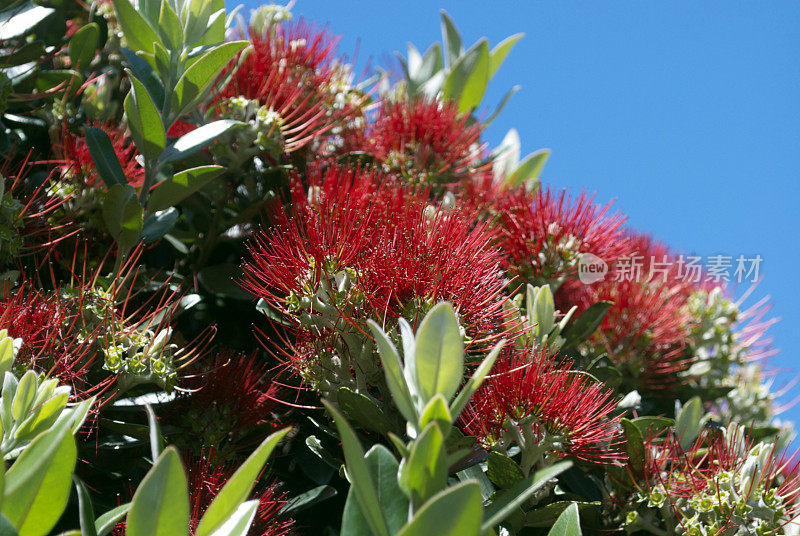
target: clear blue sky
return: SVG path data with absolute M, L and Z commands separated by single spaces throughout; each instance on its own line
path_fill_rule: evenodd
M 783 319 L 772 331 L 780 352 L 771 365 L 792 370 L 780 376 L 783 383 L 800 372 L 797 350 L 800 346 L 800 250 L 800 187 L 800 2 L 708 1 L 643 2 L 639 0 L 604 2 L 540 1 L 459 1 L 439 2 L 297 0 L 293 13 L 323 24 L 342 37 L 339 51 L 352 54 L 358 45 L 358 63 L 386 65 L 391 54 L 412 42 L 421 50 L 440 38 L 439 7 L 450 12 L 467 46 L 486 35 L 491 46 L 517 31 L 525 33 L 491 84 L 485 102 L 492 106 L 515 84 L 523 86 L 488 131 L 488 140 L 495 146 L 511 126 L 519 130 L 524 154 L 544 146 L 553 150 L 542 179 L 553 186 L 594 191 L 602 202 L 617 198 L 616 208 L 629 216 L 630 225 L 654 235 L 679 250 L 700 255 L 762 255 L 764 279 L 756 294 L 773 296 L 773 314 Z M 800 405 L 783 415 L 800 423 Z

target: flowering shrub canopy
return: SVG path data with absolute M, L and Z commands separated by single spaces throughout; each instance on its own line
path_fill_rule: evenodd
M 290 6 L 268 5 L 247 14 L 227 14 L 223 0 L 98 0 L 92 3 L 9 0 L 2 5 L 0 81 L 0 451 L 6 463 L 0 481 L 1 534 L 102 536 L 479 535 L 793 535 L 800 506 L 798 464 L 785 449 L 793 437 L 791 424 L 779 420 L 781 392 L 772 391 L 769 302 L 737 300 L 715 266 L 704 270 L 673 249 L 629 227 L 624 215 L 590 195 L 540 183 L 549 150 L 521 156 L 519 135 L 512 129 L 499 147 L 490 147 L 483 134 L 494 116 L 482 103 L 486 88 L 521 34 L 490 47 L 485 39 L 466 47 L 450 17 L 442 14 L 443 39 L 422 53 L 412 45 L 394 69 L 356 76 L 331 29 L 293 18 Z

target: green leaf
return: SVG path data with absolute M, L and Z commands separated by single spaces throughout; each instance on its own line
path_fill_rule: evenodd
M 194 45 L 198 40 L 202 38 L 208 27 L 208 23 L 213 12 L 213 7 L 211 3 L 205 0 L 189 0 L 187 7 L 185 16 L 186 20 L 185 27 L 185 43 L 188 47 Z
M 442 394 L 448 401 L 458 389 L 463 376 L 463 344 L 457 318 L 451 305 L 445 301 L 435 306 L 425 317 L 419 327 L 416 337 L 415 363 L 416 371 L 416 383 L 425 404 L 436 394 Z
M 206 45 L 215 44 L 224 41 L 225 37 L 226 22 L 225 9 L 225 0 L 211 0 L 211 11 L 212 15 L 209 19 L 204 37 L 196 45 Z
M 33 370 L 28 370 L 21 378 L 15 392 L 12 403 L 12 416 L 15 420 L 19 420 L 28 413 L 36 395 L 38 375 Z
M 0 41 L 6 41 L 21 37 L 32 32 L 34 28 L 56 12 L 54 9 L 38 5 L 33 2 L 31 2 L 21 9 L 15 9 L 10 12 L 6 11 L 3 15 L 4 20 L 0 21 Z
M 352 485 L 348 491 L 342 515 L 342 522 L 340 532 L 341 536 L 371 536 L 373 535 L 368 522 L 362 513 Z
M 166 163 L 173 162 L 187 157 L 197 152 L 232 128 L 245 124 L 234 120 L 218 120 L 200 127 L 184 135 L 165 150 L 161 157 L 161 162 Z
M 184 38 L 182 24 L 180 19 L 168 2 L 162 2 L 159 18 L 159 23 L 157 28 L 166 48 L 173 50 L 182 50 L 184 43 Z
M 126 48 L 122 48 L 121 51 L 126 58 L 130 69 L 133 74 L 144 86 L 155 103 L 164 103 L 164 88 L 162 82 L 156 74 L 152 66 L 144 59 Z
M 377 498 L 377 492 L 364 456 L 364 452 L 354 432 L 343 416 L 327 401 L 323 400 L 323 404 L 333 416 L 341 438 L 346 462 L 347 472 L 349 478 L 360 508 L 372 531 L 378 536 L 389 536 L 389 529 Z
M 561 515 L 570 507 L 576 506 L 580 516 L 586 515 L 590 516 L 599 514 L 602 504 L 600 500 L 592 502 L 557 501 L 536 509 L 525 512 L 525 527 L 548 527 L 552 528 Z
M 153 27 L 157 26 L 160 12 L 160 8 L 162 0 L 139 0 L 138 5 L 139 10 L 144 16 L 146 20 L 150 22 Z
M 0 513 L 0 536 L 18 536 L 18 533 L 6 516 Z
M 487 462 L 488 469 L 487 474 L 492 483 L 500 488 L 504 489 L 511 488 L 526 477 L 519 465 L 511 458 L 499 452 L 491 451 L 489 455 Z
M 118 21 L 128 45 L 134 52 L 141 51 L 151 51 L 154 42 L 161 42 L 160 38 L 147 21 L 134 7 L 129 0 L 112 0 L 113 2 Z
M 537 333 L 541 337 L 550 333 L 554 327 L 555 311 L 555 306 L 552 292 L 549 285 L 544 285 L 538 289 L 533 305 L 533 320 L 537 327 Z
M 508 490 L 492 503 L 485 511 L 485 520 L 481 527 L 481 532 L 485 533 L 491 530 L 513 512 L 547 482 L 572 466 L 572 461 L 563 461 L 536 472 L 518 483 Z
M 79 519 L 81 531 L 81 536 L 98 536 L 95 525 L 94 512 L 88 491 L 84 483 L 78 478 L 73 475 L 73 480 L 77 490 L 79 510 Z
M 346 387 L 340 387 L 337 392 L 337 401 L 339 407 L 344 414 L 364 428 L 383 434 L 387 433 L 391 428 L 391 423 L 382 410 L 368 397 L 360 393 L 357 393 Z
M 407 75 L 409 83 L 409 93 L 413 95 L 417 94 L 419 87 L 430 79 L 442 69 L 442 58 L 440 44 L 436 43 L 425 52 L 424 56 L 420 56 L 416 48 L 409 44 Z
M 152 460 L 157 460 L 164 448 L 164 442 L 157 417 L 150 404 L 145 404 L 145 408 L 148 420 L 149 438 Z
M 6 337 L 0 341 L 0 375 L 5 375 L 5 372 L 10 371 L 13 365 L 14 356 L 13 345 L 13 339 L 10 337 Z
M 214 165 L 208 165 L 189 169 L 175 174 L 171 180 L 162 182 L 151 192 L 147 206 L 148 212 L 155 212 L 169 208 L 176 205 L 225 172 L 225 167 Z
M 328 485 L 321 485 L 289 499 L 287 501 L 280 510 L 281 514 L 286 516 L 293 517 L 299 512 L 337 495 L 336 489 Z
M 227 518 L 223 524 L 210 536 L 246 536 L 255 517 L 259 506 L 259 500 L 252 500 L 244 502 L 238 506 L 231 516 Z
M 126 536 L 174 536 L 189 535 L 190 510 L 186 476 L 176 448 L 171 446 L 165 449 L 140 484 L 134 495 L 126 521 Z
M 83 76 L 77 71 L 70 69 L 54 69 L 50 70 L 40 71 L 37 76 L 35 84 L 36 89 L 40 92 L 44 92 L 55 91 L 64 92 L 66 97 L 71 98 L 83 82 Z
M 378 349 L 387 384 L 392 395 L 393 401 L 404 418 L 416 427 L 417 421 L 417 414 L 409 388 L 403 373 L 401 360 L 394 345 L 379 325 L 372 320 L 368 320 L 368 325 L 372 332 Z
M 15 44 L 15 48 L 11 51 L 4 51 L 6 55 L 0 58 L 0 63 L 4 68 L 15 67 L 31 62 L 38 62 L 45 54 L 45 47 L 43 41 L 35 41 L 30 43 L 20 44 L 22 43 Z
M 448 64 L 451 68 L 463 52 L 463 48 L 460 35 L 452 20 L 445 10 L 441 10 L 442 28 L 442 36 L 445 47 Z
M 580 525 L 578 505 L 574 503 L 566 508 L 556 521 L 549 532 L 548 536 L 582 536 Z
M 675 422 L 675 432 L 676 436 L 679 440 L 681 447 L 685 449 L 689 448 L 699 435 L 705 423 L 705 419 L 703 419 L 703 410 L 701 398 L 696 396 L 686 402 L 677 416 Z
M 665 429 L 674 425 L 674 421 L 675 420 L 663 417 L 646 416 L 633 419 L 632 421 L 639 429 L 643 436 L 645 437 L 649 434 L 656 434 Z
M 378 502 L 387 522 L 391 534 L 397 533 L 407 521 L 409 504 L 408 499 L 397 484 L 397 477 L 399 464 L 389 450 L 382 445 L 374 445 L 365 456 L 368 469 L 376 486 Z M 370 534 L 368 527 L 357 501 L 352 494 L 348 494 L 342 525 L 342 536 L 360 534 Z
M 144 222 L 142 230 L 142 240 L 145 242 L 152 242 L 161 238 L 172 229 L 177 221 L 179 213 L 173 206 L 165 210 L 156 212 L 148 217 Z
M 524 35 L 522 32 L 508 37 L 501 42 L 492 49 L 490 55 L 490 61 L 489 78 L 493 77 L 497 70 L 504 61 L 507 55 L 513 47 Z
M 390 451 L 384 445 L 375 445 L 367 453 L 365 457 L 367 465 L 377 489 L 378 499 L 390 530 L 392 534 L 396 533 L 407 521 L 409 501 L 400 488 L 397 479 L 399 464 Z
M 471 397 L 481 385 L 493 366 L 500 352 L 506 343 L 505 338 L 497 343 L 471 376 L 450 406 L 450 410 L 453 420 L 457 419 L 461 413 Z
M 73 68 L 78 69 L 88 66 L 88 65 L 94 57 L 99 42 L 100 30 L 98 23 L 90 22 L 75 32 L 70 39 L 68 47 L 68 54 Z
M 620 419 L 623 430 L 624 436 L 626 440 L 626 449 L 631 467 L 638 475 L 643 472 L 645 460 L 645 450 L 643 436 L 641 431 L 633 422 L 625 418 Z
M 399 532 L 397 536 L 477 536 L 483 532 L 481 524 L 482 518 L 482 502 L 479 485 L 473 481 L 466 481 L 445 489 L 433 497 L 423 507 L 419 509 L 410 523 Z
M 439 427 L 431 422 L 422 432 L 413 443 L 408 458 L 404 458 L 401 464 L 399 482 L 406 494 L 410 496 L 415 507 L 419 507 L 436 493 L 446 487 L 448 466 L 444 446 L 444 437 Z
M 421 413 L 419 421 L 419 429 L 423 429 L 431 422 L 435 423 L 440 429 L 443 435 L 447 436 L 450 430 L 450 425 L 454 420 L 451 414 L 446 401 L 443 396 L 439 394 L 434 396 L 425 407 Z
M 116 507 L 97 518 L 95 522 L 95 528 L 98 536 L 107 536 L 114 528 L 117 524 L 129 511 L 131 505 L 129 502 Z
M 34 404 L 37 409 L 29 415 L 20 425 L 15 434 L 16 438 L 26 437 L 33 438 L 41 432 L 51 427 L 58 419 L 65 407 L 69 397 L 69 390 L 62 387 L 58 393 L 44 401 L 35 400 Z
M 251 300 L 252 296 L 240 286 L 237 282 L 241 280 L 243 273 L 241 267 L 231 263 L 223 263 L 215 265 L 207 266 L 201 269 L 197 276 L 197 280 L 208 290 L 218 295 L 243 300 Z
M 237 470 L 231 477 L 211 503 L 197 526 L 195 536 L 210 536 L 232 515 L 247 498 L 251 492 L 268 458 L 278 443 L 292 428 L 286 428 L 269 435 Z
M 91 157 L 94 162 L 98 172 L 106 185 L 110 188 L 116 185 L 127 185 L 127 180 L 109 137 L 107 133 L 96 127 L 84 127 L 85 138 Z
M 487 126 L 492 123 L 504 108 L 514 94 L 515 94 L 521 89 L 521 85 L 515 85 L 506 93 L 490 116 L 485 120 L 483 122 L 484 126 Z
M 23 452 L 5 476 L 4 500 L 2 505 L 3 513 L 21 536 L 45 536 L 54 527 L 66 507 L 71 487 L 71 476 L 76 462 L 77 452 L 74 439 L 65 426 L 51 429 L 37 436 Z
M 542 149 L 532 153 L 525 158 L 514 172 L 507 178 L 506 183 L 509 187 L 516 187 L 521 185 L 530 179 L 538 179 L 547 160 L 551 153 L 549 149 Z
M 565 340 L 563 348 L 567 348 L 572 347 L 587 340 L 601 324 L 603 319 L 613 303 L 608 301 L 602 301 L 592 305 L 585 311 L 571 324 L 561 333 Z
M 172 106 L 176 116 L 180 116 L 187 110 L 196 103 L 206 90 L 216 79 L 219 74 L 232 58 L 249 44 L 247 41 L 234 41 L 219 45 L 205 53 L 190 66 L 177 82 L 172 97 Z
M 143 214 L 141 206 L 136 198 L 134 189 L 128 185 L 116 184 L 110 188 L 104 197 L 102 209 L 104 220 L 111 235 L 122 247 L 131 247 L 139 241 L 143 224 Z
M 492 156 L 493 176 L 497 179 L 508 178 L 519 165 L 520 151 L 520 138 L 517 130 L 512 128 L 507 133 L 498 147 L 492 151 Z
M 443 91 L 444 97 L 457 102 L 459 112 L 468 113 L 479 105 L 485 92 L 489 79 L 489 49 L 487 39 L 481 39 L 452 65 L 451 70 L 444 82 Z
M 148 160 L 155 160 L 160 156 L 166 145 L 166 134 L 159 111 L 146 88 L 134 75 L 131 71 L 127 71 L 133 88 L 124 100 L 124 108 L 133 140 L 140 153 Z

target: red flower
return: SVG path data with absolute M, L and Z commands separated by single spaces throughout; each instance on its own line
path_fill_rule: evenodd
M 187 468 L 187 475 L 190 505 L 189 535 L 194 535 L 201 519 L 213 500 L 217 496 L 237 468 L 227 464 L 217 464 L 215 453 L 206 453 L 189 461 Z M 263 487 L 257 487 L 259 506 L 255 517 L 247 534 L 251 536 L 290 536 L 293 532 L 294 521 L 281 516 L 280 511 L 286 503 L 285 494 L 280 493 L 277 484 L 273 484 Z M 114 528 L 111 536 L 125 536 L 126 523 L 123 519 Z
M 563 191 L 557 195 L 549 190 L 538 190 L 533 194 L 520 189 L 506 192 L 496 204 L 500 245 L 506 257 L 505 263 L 509 272 L 525 281 L 538 285 L 571 277 L 577 274 L 577 264 L 581 253 L 592 253 L 610 264 L 630 250 L 621 228 L 625 217 L 610 213 L 610 204 L 604 206 L 594 205 L 592 197 L 582 194 L 573 200 Z
M 563 438 L 563 452 L 584 460 L 602 463 L 616 463 L 622 456 L 613 443 L 617 433 L 618 416 L 612 415 L 617 405 L 612 391 L 573 370 L 571 360 L 556 361 L 544 348 L 535 350 L 514 350 L 498 359 L 491 376 L 474 396 L 462 420 L 464 430 L 475 436 L 489 448 L 503 441 L 502 435 L 509 419 L 522 426 L 531 426 L 534 440 L 541 441 L 547 436 Z
M 182 119 L 178 119 L 170 128 L 168 132 L 168 136 L 178 138 L 198 128 L 197 126 Z
M 85 338 L 77 337 L 75 331 L 79 329 L 81 314 L 72 307 L 69 301 L 61 298 L 57 294 L 47 295 L 25 286 L 0 304 L 0 327 L 7 329 L 10 337 L 23 339 L 15 360 L 15 365 L 24 369 L 34 370 L 59 379 L 61 383 L 72 387 L 74 396 L 78 399 L 84 399 L 103 390 L 109 382 L 103 381 L 95 385 L 89 377 L 91 365 L 96 356 L 96 352 L 92 347 L 94 341 L 92 333 Z
M 284 148 L 287 153 L 300 149 L 331 128 L 338 118 L 333 113 L 336 80 L 341 74 L 334 55 L 337 41 L 325 30 L 318 30 L 303 21 L 296 23 L 283 23 L 265 35 L 259 34 L 251 27 L 249 35 L 252 47 L 236 70 L 216 101 L 240 97 L 256 101 L 278 114 L 279 119 L 276 123 L 284 140 Z
M 242 448 L 241 440 L 258 426 L 273 421 L 276 405 L 277 385 L 269 381 L 267 367 L 255 352 L 249 356 L 222 351 L 208 362 L 202 364 L 201 372 L 186 378 L 182 385 L 187 392 L 180 395 L 170 406 L 165 416 L 172 423 L 189 430 L 188 439 L 193 442 L 199 442 L 199 448 L 213 445 L 219 453 L 229 454 L 229 448 Z
M 101 180 L 95 164 L 90 153 L 84 137 L 70 132 L 64 123 L 62 130 L 60 151 L 62 156 L 61 169 L 63 176 L 73 178 L 72 182 L 78 185 L 96 186 Z M 135 188 L 140 188 L 144 182 L 144 168 L 140 166 L 136 159 L 137 154 L 136 149 L 132 141 L 127 135 L 125 125 L 117 125 L 107 122 L 91 122 L 86 126 L 99 128 L 108 134 L 111 140 L 115 153 L 122 167 L 125 176 L 129 184 Z
M 191 511 L 190 534 L 194 534 L 198 523 L 208 507 L 236 469 L 226 464 L 217 464 L 214 460 L 215 456 L 207 454 L 193 460 L 188 464 L 187 474 L 189 486 Z M 292 533 L 293 520 L 280 518 L 280 510 L 286 503 L 285 496 L 279 492 L 276 485 L 272 484 L 263 489 L 258 497 L 259 505 L 257 513 L 248 534 L 254 536 L 287 536 Z
M 477 222 L 477 214 L 470 210 L 457 208 L 451 210 L 435 209 L 425 202 L 426 196 L 411 197 L 399 190 L 388 201 L 384 201 L 385 213 L 378 219 L 367 242 L 370 246 L 359 259 L 358 268 L 360 287 L 376 318 L 386 323 L 402 316 L 414 324 L 438 301 L 452 302 L 474 349 L 488 349 L 498 337 L 508 329 L 509 312 L 503 307 L 505 283 L 501 276 L 501 255 L 493 245 L 495 235 L 487 222 Z
M 625 365 L 644 389 L 657 389 L 673 386 L 682 381 L 680 374 L 691 366 L 691 359 L 684 352 L 693 320 L 688 305 L 688 299 L 694 287 L 691 283 L 676 277 L 677 264 L 665 246 L 642 235 L 631 235 L 630 243 L 641 266 L 640 272 L 628 274 L 617 282 L 614 274 L 607 275 L 605 280 L 589 285 L 583 284 L 576 280 L 568 280 L 559 291 L 557 298 L 560 307 L 578 306 L 579 314 L 596 302 L 607 301 L 614 302 L 591 340 L 616 363 Z M 668 266 L 663 273 L 658 270 L 658 265 L 651 263 L 650 258 L 662 263 L 665 258 Z
M 476 223 L 475 214 L 464 210 L 436 210 L 426 204 L 427 193 L 413 193 L 373 172 L 332 167 L 325 172 L 311 171 L 309 195 L 303 196 L 299 176 L 294 178 L 294 206 L 283 214 L 275 228 L 260 235 L 250 246 L 251 260 L 244 264 L 245 288 L 298 323 L 306 308 L 310 306 L 312 314 L 331 314 L 346 323 L 362 326 L 370 318 L 384 325 L 402 316 L 414 322 L 438 301 L 447 300 L 453 303 L 473 344 L 485 347 L 507 330 L 509 314 L 503 307 L 505 285 L 500 274 L 500 255 L 492 246 L 493 234 L 486 224 Z M 322 306 L 333 309 L 325 313 Z
M 349 135 L 352 139 L 344 141 L 351 148 L 369 152 L 387 168 L 411 183 L 451 185 L 475 176 L 491 173 L 491 166 L 482 160 L 483 146 L 479 143 L 483 127 L 480 123 L 470 123 L 469 116 L 459 113 L 456 104 L 427 99 L 417 99 L 410 101 L 383 101 L 373 124 L 363 133 L 356 132 Z
M 730 500 L 730 493 L 721 490 L 729 490 L 734 486 L 740 496 L 733 496 L 734 501 L 749 502 L 762 495 L 771 503 L 766 508 L 780 510 L 783 522 L 796 518 L 799 512 L 797 502 L 800 497 L 800 478 L 795 471 L 793 457 L 777 454 L 775 444 L 756 444 L 751 438 L 746 436 L 744 427 L 732 424 L 725 431 L 705 427 L 692 444 L 685 448 L 681 446 L 680 440 L 672 430 L 665 436 L 650 435 L 645 441 L 645 454 L 643 484 L 649 494 L 656 485 L 666 494 L 672 511 L 681 520 L 686 517 L 681 510 L 679 500 L 703 495 L 710 496 L 721 503 Z M 731 512 L 729 506 L 722 511 Z M 742 479 L 730 481 L 738 477 Z

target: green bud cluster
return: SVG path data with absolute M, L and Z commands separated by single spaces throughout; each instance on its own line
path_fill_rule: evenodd
M 732 424 L 723 432 L 727 438 L 733 433 L 738 440 L 730 447 L 733 453 L 741 453 L 743 459 L 736 462 L 732 468 L 713 468 L 719 462 L 713 459 L 707 462 L 713 466 L 702 471 L 692 467 L 685 473 L 673 472 L 668 476 L 663 474 L 648 488 L 639 490 L 635 495 L 630 508 L 625 516 L 624 526 L 629 533 L 645 530 L 655 534 L 684 534 L 692 536 L 741 536 L 777 534 L 791 518 L 790 507 L 780 493 L 780 476 L 776 477 L 773 459 L 774 449 L 771 444 L 759 443 L 748 448 L 738 425 Z M 672 492 L 668 487 L 670 482 L 686 482 L 686 488 L 694 491 L 689 494 Z M 661 529 L 653 524 L 658 510 L 668 529 Z M 701 477 L 706 470 L 709 474 L 704 483 Z
M 263 152 L 276 158 L 284 153 L 285 141 L 282 131 L 283 121 L 279 114 L 268 106 L 260 104 L 258 100 L 253 100 L 242 97 L 234 97 L 220 103 L 216 112 L 219 119 L 229 119 L 243 122 L 245 125 L 233 131 L 230 135 L 234 140 L 234 145 L 226 144 L 218 144 L 217 150 L 225 151 L 227 157 L 234 161 L 241 161 L 243 152 L 247 154 L 247 161 Z
M 109 293 L 99 288 L 95 287 L 86 292 L 82 301 L 82 319 L 77 334 L 78 340 L 92 344 L 104 355 L 104 369 L 121 375 L 120 381 L 122 385 L 153 382 L 168 390 L 172 389 L 177 381 L 177 369 L 175 363 L 175 355 L 179 346 L 169 343 L 173 330 L 167 328 L 156 331 L 129 325 L 116 308 Z M 77 299 L 70 295 L 71 291 L 67 291 L 67 297 Z

